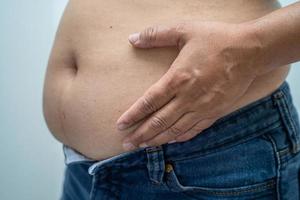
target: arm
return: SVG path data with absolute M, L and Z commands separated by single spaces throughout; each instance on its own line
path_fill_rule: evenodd
M 250 22 L 250 27 L 254 32 L 258 38 L 261 44 L 261 54 L 259 63 L 257 71 L 258 74 L 262 74 L 267 72 L 277 67 L 287 64 L 295 62 L 300 60 L 300 1 L 289 6 L 282 8 L 254 21 Z

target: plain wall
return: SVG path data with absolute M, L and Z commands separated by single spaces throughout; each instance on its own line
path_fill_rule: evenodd
M 58 23 L 67 0 L 38 1 L 34 0 L 2 0 L 0 3 L 0 25 L 1 29 L 0 36 L 0 132 L 1 136 L 0 143 L 0 200 L 54 200 L 59 198 L 63 176 L 63 172 L 64 166 L 61 145 L 52 137 L 47 128 L 42 115 L 42 93 L 44 77 L 48 58 Z M 299 94 L 300 81 L 298 77 L 300 74 L 300 64 L 298 63 L 293 66 L 292 72 L 288 78 L 297 108 L 300 109 L 300 92 Z M 297 1 L 281 1 L 284 6 Z
M 48 58 L 60 16 L 67 1 L 63 0 L 42 1 L 32 0 L 0 0 L 0 25 L 1 29 L 0 34 L 0 132 L 1 136 L 0 143 L 0 200 L 53 200 L 58 199 L 60 193 L 64 166 L 61 145 L 52 137 L 47 128 L 42 115 L 42 93 L 44 77 Z

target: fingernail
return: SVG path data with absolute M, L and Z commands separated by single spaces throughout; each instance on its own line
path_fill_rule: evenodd
M 140 144 L 139 147 L 148 147 L 150 145 L 148 145 L 144 142 Z
M 168 144 L 174 143 L 178 141 L 175 140 L 171 140 L 173 141 L 168 142 Z
M 130 35 L 129 34 L 129 38 L 130 42 L 134 44 L 139 38 L 140 33 L 135 33 Z
M 123 130 L 126 129 L 129 125 L 130 124 L 123 123 L 119 123 L 118 125 L 117 123 L 117 127 L 119 130 Z
M 131 150 L 135 149 L 135 146 L 131 143 L 123 143 L 123 148 L 126 150 Z

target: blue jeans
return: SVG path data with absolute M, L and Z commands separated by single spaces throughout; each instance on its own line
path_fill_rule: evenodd
M 74 162 L 68 165 L 65 172 L 65 178 L 62 199 L 67 200 L 165 200 L 263 200 L 279 199 L 284 200 L 300 200 L 300 129 L 298 116 L 293 104 L 288 84 L 284 82 L 278 89 L 271 94 L 248 105 L 220 119 L 210 127 L 187 142 L 166 144 L 154 147 L 141 148 L 130 152 L 126 152 L 101 161 L 88 161 Z

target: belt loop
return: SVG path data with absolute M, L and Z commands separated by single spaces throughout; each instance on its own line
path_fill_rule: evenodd
M 145 149 L 147 156 L 147 167 L 150 180 L 157 184 L 163 183 L 162 182 L 165 169 L 165 165 L 164 154 L 163 150 L 162 145 L 158 146 L 150 147 L 145 148 Z
M 293 154 L 294 153 L 296 153 L 300 151 L 300 142 L 298 137 L 297 136 L 297 130 L 295 126 L 294 122 L 291 115 L 290 114 L 288 103 L 293 103 L 291 102 L 287 102 L 288 100 L 285 93 L 281 90 L 280 90 L 274 94 L 273 97 L 274 102 L 277 108 L 278 109 L 282 120 L 287 132 L 287 136 L 291 144 Z

